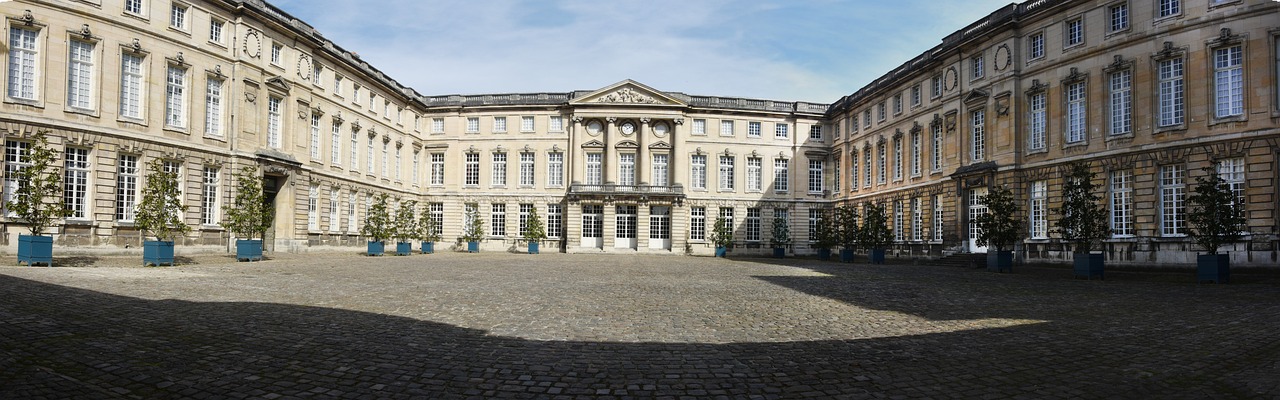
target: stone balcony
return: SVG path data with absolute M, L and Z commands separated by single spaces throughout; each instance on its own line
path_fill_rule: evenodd
M 570 185 L 567 198 L 572 202 L 586 201 L 623 202 L 647 202 L 654 201 L 664 203 L 681 204 L 685 197 L 683 186 L 679 184 L 671 185 L 629 185 L 608 183 L 604 184 L 590 184 L 574 183 Z

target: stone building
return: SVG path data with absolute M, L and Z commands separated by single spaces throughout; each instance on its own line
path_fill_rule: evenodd
M 190 233 L 179 251 L 227 251 L 231 237 L 221 226 L 222 208 L 234 196 L 231 175 L 245 165 L 259 165 L 276 218 L 267 242 L 274 252 L 360 247 L 359 227 L 375 193 L 418 202 L 441 221 L 444 240 L 452 245 L 469 216 L 485 220 L 488 250 L 519 249 L 524 217 L 536 209 L 554 237 L 543 246 L 574 252 L 708 254 L 707 234 L 717 217 L 733 220 L 738 254 L 764 254 L 775 216 L 789 221 L 796 254 L 808 254 L 811 228 L 821 210 L 843 203 L 886 202 L 899 241 L 893 252 L 904 258 L 986 251 L 972 243 L 972 217 L 984 209 L 974 200 L 995 184 L 1011 187 L 1024 202 L 1028 234 L 1018 254 L 1030 260 L 1061 260 L 1070 257 L 1051 229 L 1064 164 L 1088 160 L 1102 178 L 1116 235 L 1105 244 L 1111 263 L 1188 264 L 1194 251 L 1185 235 L 1185 196 L 1201 169 L 1214 160 L 1247 202 L 1250 235 L 1234 254 L 1240 264 L 1276 265 L 1280 141 L 1277 64 L 1280 3 L 1263 0 L 1030 1 L 1000 8 L 866 86 L 829 104 L 704 96 L 659 90 L 628 79 L 596 90 L 549 93 L 426 96 L 404 86 L 296 18 L 261 0 L 20 0 L 0 4 L 9 35 L 0 131 L 5 141 L 7 174 L 21 167 L 32 135 L 43 130 L 65 155 L 66 199 L 73 212 L 54 232 L 64 251 L 113 252 L 141 244 L 132 216 L 148 161 L 159 160 L 182 174 Z M 2 240 L 12 249 L 25 226 L 8 215 Z M 6 179 L 6 195 L 21 183 Z

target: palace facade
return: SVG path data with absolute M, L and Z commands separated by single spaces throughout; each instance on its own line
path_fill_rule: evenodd
M 470 216 L 485 221 L 487 250 L 518 250 L 525 217 L 536 210 L 553 236 L 543 245 L 567 252 L 709 254 L 708 234 L 717 217 L 733 221 L 737 254 L 766 254 L 774 217 L 788 220 L 795 254 L 806 254 L 818 214 L 836 205 L 872 201 L 888 204 L 898 257 L 935 257 L 957 252 L 985 252 L 973 242 L 973 217 L 985 210 L 976 199 L 994 185 L 1010 187 L 1022 201 L 1028 235 L 1017 253 L 1027 260 L 1068 260 L 1069 253 L 1052 229 L 1065 164 L 1087 160 L 1099 174 L 1115 234 L 1104 245 L 1110 263 L 1190 264 L 1196 251 L 1186 234 L 1186 199 L 1196 177 L 1213 161 L 1246 203 L 1250 235 L 1232 252 L 1238 264 L 1277 266 L 1280 163 L 1280 43 L 1280 3 L 1264 0 L 1193 0 L 1029 1 L 996 10 L 856 92 L 828 104 L 694 95 L 656 89 L 628 79 L 596 90 L 547 93 L 428 96 L 406 87 L 296 18 L 261 0 L 20 0 L 0 4 L 9 39 L 0 129 L 5 145 L 6 197 L 20 183 L 7 178 L 23 166 L 34 134 L 44 131 L 64 159 L 65 199 L 72 214 L 53 231 L 62 251 L 111 252 L 139 246 L 142 238 L 132 221 L 148 162 L 158 159 L 181 174 L 187 221 L 193 228 L 179 251 L 229 251 L 232 235 L 221 226 L 223 207 L 234 196 L 232 175 L 243 166 L 258 166 L 276 217 L 267 242 L 272 252 L 363 247 L 359 228 L 375 194 L 416 201 L 441 221 L 444 241 L 453 244 Z M 5 210 L 3 239 L 12 250 L 25 226 Z

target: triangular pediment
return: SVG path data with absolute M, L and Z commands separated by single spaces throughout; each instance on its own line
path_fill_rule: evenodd
M 632 140 L 622 140 L 617 143 L 614 147 L 621 149 L 635 149 L 639 148 L 638 143 Z
M 581 147 L 586 148 L 604 148 L 605 144 L 599 140 L 594 140 L 594 139 L 584 143 L 583 143 Z
M 988 92 L 982 89 L 974 89 L 967 94 L 963 101 L 965 104 L 974 103 L 984 102 L 991 96 Z
M 592 104 L 613 104 L 659 106 L 683 106 L 685 103 L 662 92 L 637 82 L 628 79 L 589 93 L 574 100 L 570 103 L 575 105 Z
M 280 76 L 273 76 L 266 79 L 266 83 L 268 86 L 287 93 L 291 90 L 291 86 L 287 80 Z
M 665 142 L 657 142 L 648 146 L 649 149 L 664 149 L 668 150 L 671 149 L 671 145 Z

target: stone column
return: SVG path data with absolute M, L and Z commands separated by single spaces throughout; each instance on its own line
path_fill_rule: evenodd
M 614 144 L 613 139 L 617 130 L 617 117 L 606 117 L 607 124 L 605 129 L 601 136 L 601 140 L 605 145 L 602 154 L 602 182 L 605 184 L 613 184 L 617 182 L 616 173 L 613 167 L 614 156 L 617 155 L 611 149 Z

